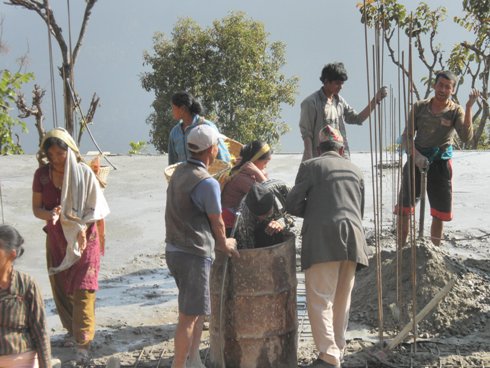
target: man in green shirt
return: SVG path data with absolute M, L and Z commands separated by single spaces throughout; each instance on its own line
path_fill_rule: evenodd
M 403 170 L 403 180 L 398 203 L 395 210 L 398 215 L 399 245 L 404 247 L 408 235 L 409 223 L 409 214 L 414 212 L 415 199 L 420 196 L 420 171 L 426 172 L 427 178 L 427 193 L 431 208 L 432 223 L 431 228 L 431 239 L 434 245 L 439 245 L 443 234 L 443 221 L 451 221 L 453 216 L 452 211 L 452 170 L 453 140 L 455 132 L 464 143 L 468 141 L 473 137 L 472 122 L 472 106 L 478 97 L 480 92 L 472 89 L 465 109 L 451 100 L 457 80 L 456 76 L 452 72 L 442 71 L 436 74 L 434 89 L 435 93 L 433 97 L 416 102 L 413 107 L 413 111 L 408 115 L 414 117 L 413 123 L 409 120 L 402 136 L 402 147 L 410 154 Z M 413 178 L 410 174 L 411 159 L 413 158 L 418 169 Z M 411 183 L 415 183 L 415 198 L 413 196 L 413 192 Z

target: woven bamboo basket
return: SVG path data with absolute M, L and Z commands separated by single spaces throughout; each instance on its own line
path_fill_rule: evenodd
M 230 168 L 231 168 L 230 164 L 218 159 L 217 158 L 209 168 L 208 166 L 208 171 L 213 177 L 217 177 L 222 173 Z M 170 181 L 171 177 L 175 170 L 181 163 L 176 163 L 165 168 L 164 173 L 167 183 Z
M 102 189 L 104 189 L 107 185 L 107 181 L 111 168 L 108 166 L 101 166 L 100 163 L 102 156 L 103 155 L 97 155 L 96 157 L 92 159 L 89 163 L 89 165 L 95 174 L 97 178 Z
M 229 152 L 232 157 L 233 161 L 240 156 L 240 152 L 243 146 L 244 145 L 235 140 L 228 137 L 226 137 L 225 139 L 224 137 L 224 142 L 227 146 Z
M 96 175 L 102 188 L 104 188 L 108 185 L 107 184 L 108 177 L 111 170 L 112 169 L 108 166 L 102 166 L 99 168 L 99 172 Z

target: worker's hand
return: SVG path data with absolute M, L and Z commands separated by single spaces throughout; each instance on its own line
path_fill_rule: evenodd
M 48 221 L 51 221 L 53 225 L 57 225 L 56 224 L 59 219 L 61 212 L 61 206 L 56 206 L 58 207 L 53 208 L 50 213 L 50 220 Z
M 267 180 L 267 175 L 265 171 L 259 169 L 253 162 L 249 161 L 245 162 L 242 167 L 245 171 L 243 172 L 245 172 L 252 176 L 255 180 L 256 181 L 261 182 Z
M 378 91 L 375 96 L 375 101 L 378 105 L 388 94 L 388 89 L 385 85 L 378 90 Z
M 83 253 L 87 245 L 86 232 L 87 228 L 85 227 L 79 231 L 77 238 L 77 240 L 80 252 Z
M 480 96 L 480 92 L 476 89 L 474 88 L 470 91 L 469 98 L 467 104 L 468 107 L 472 107 L 473 105 L 477 100 Z
M 242 166 L 243 169 L 241 170 L 245 170 L 249 172 L 257 173 L 261 173 L 260 169 L 252 162 L 250 161 L 246 161 Z
M 265 229 L 265 233 L 268 235 L 273 235 L 283 230 L 283 226 L 278 222 L 274 220 L 272 220 Z
M 226 247 L 225 252 L 228 257 L 235 257 L 239 258 L 241 256 L 240 255 L 237 249 L 237 243 L 236 239 L 232 238 L 226 238 L 225 247 Z
M 414 154 L 415 165 L 422 171 L 426 171 L 429 167 L 429 160 L 423 155 L 415 148 L 415 156 Z

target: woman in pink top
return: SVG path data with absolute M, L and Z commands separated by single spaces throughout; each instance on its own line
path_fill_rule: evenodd
M 271 159 L 271 150 L 268 144 L 260 141 L 253 141 L 241 148 L 240 155 L 240 162 L 230 170 L 230 177 L 222 192 L 222 216 L 229 236 L 234 224 L 237 211 L 241 201 L 255 182 L 262 182 L 268 179 L 265 169 L 268 163 Z

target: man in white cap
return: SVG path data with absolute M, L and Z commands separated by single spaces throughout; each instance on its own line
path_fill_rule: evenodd
M 225 238 L 225 229 L 221 214 L 220 185 L 206 170 L 214 161 L 218 152 L 218 132 L 208 125 L 202 124 L 192 129 L 187 138 L 187 147 L 192 157 L 177 167 L 168 185 L 165 217 L 166 229 L 166 259 L 168 267 L 176 282 L 179 292 L 178 299 L 179 317 L 174 340 L 175 349 L 172 368 L 203 368 L 199 353 L 199 347 L 203 326 L 204 316 L 211 314 L 210 301 L 209 280 L 211 264 L 214 258 L 214 249 L 225 252 L 229 256 L 238 256 L 235 239 Z
M 286 209 L 290 214 L 304 218 L 302 234 L 301 265 L 305 273 L 305 279 L 307 306 L 313 337 L 320 355 L 309 367 L 340 368 L 346 342 L 345 337 L 348 320 L 350 304 L 356 269 L 368 266 L 367 248 L 362 223 L 364 200 L 364 184 L 362 172 L 349 160 L 342 157 L 344 152 L 343 139 L 339 131 L 327 125 L 319 133 L 319 156 L 301 163 L 294 186 L 289 193 L 286 202 Z

